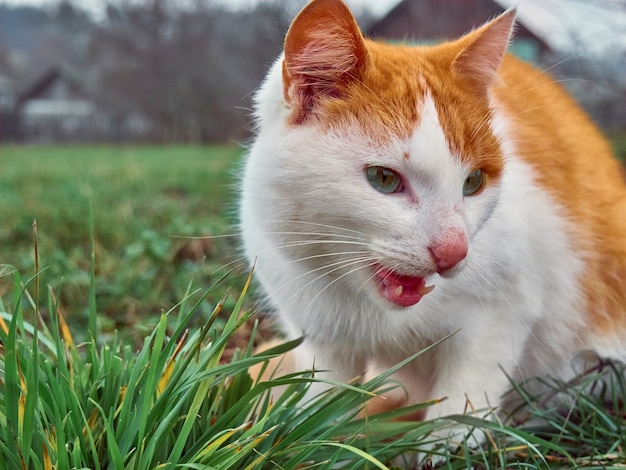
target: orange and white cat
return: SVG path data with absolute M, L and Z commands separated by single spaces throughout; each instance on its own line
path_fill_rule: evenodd
M 288 337 L 306 337 L 292 356 L 294 370 L 329 369 L 332 378 L 346 380 L 379 373 L 452 332 L 459 332 L 395 374 L 406 391 L 371 403 L 371 411 L 446 396 L 450 399 L 428 409 L 426 417 L 464 412 L 467 397 L 477 409 L 498 404 L 511 385 L 505 374 L 520 381 L 542 374 L 565 378 L 573 374 L 571 359 L 582 351 L 593 350 L 602 356 L 626 360 L 626 186 L 606 140 L 566 93 L 546 75 L 505 54 L 515 24 L 512 10 L 457 40 L 424 48 L 365 40 L 347 7 L 339 0 L 312 0 L 295 19 L 286 36 L 284 53 L 271 69 L 256 98 L 257 135 L 245 165 L 240 213 L 242 235 L 248 259 L 256 262 L 255 274 Z

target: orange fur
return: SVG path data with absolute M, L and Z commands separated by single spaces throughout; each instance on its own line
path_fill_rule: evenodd
M 320 22 L 323 28 L 307 35 L 310 22 L 296 19 L 288 32 L 285 43 L 286 57 L 283 70 L 286 97 L 292 106 L 292 121 L 295 126 L 307 118 L 319 120 L 322 125 L 342 127 L 354 121 L 367 131 L 372 140 L 385 142 L 391 133 L 403 138 L 408 137 L 419 123 L 419 110 L 416 104 L 422 101 L 426 93 L 431 93 L 436 103 L 455 102 L 455 107 L 438 107 L 442 125 L 454 148 L 464 161 L 471 161 L 473 167 L 484 169 L 490 178 L 499 178 L 502 168 L 502 155 L 498 144 L 491 134 L 476 133 L 476 122 L 488 123 L 491 117 L 486 91 L 495 73 L 498 64 L 491 59 L 485 61 L 480 71 L 493 67 L 493 73 L 482 72 L 478 80 L 466 64 L 483 58 L 482 41 L 486 27 L 456 42 L 434 47 L 416 47 L 391 45 L 364 39 L 354 22 L 352 34 L 337 35 L 337 24 L 352 24 L 340 15 L 351 15 L 349 10 L 336 7 L 332 12 L 333 21 Z M 314 68 L 308 62 L 320 61 L 320 51 L 328 50 L 322 57 L 323 68 Z M 330 66 L 338 51 L 342 51 L 342 59 L 334 68 Z M 450 80 L 453 63 L 460 69 Z M 333 89 L 319 85 L 333 82 Z M 316 101 L 316 109 L 312 108 L 311 101 Z M 482 92 L 470 92 L 482 87 Z M 316 7 L 314 14 L 321 14 Z M 354 51 L 347 59 L 348 51 Z M 309 54 L 315 59 L 307 59 Z
M 576 103 L 547 75 L 539 72 L 528 65 L 508 57 L 499 71 L 507 86 L 495 89 L 498 100 L 515 123 L 515 140 L 520 152 L 520 156 L 535 167 L 541 184 L 567 211 L 566 217 L 573 222 L 577 232 L 570 235 L 585 258 L 588 266 L 585 278 L 580 280 L 586 300 L 590 324 L 601 335 L 622 332 L 626 329 L 626 291 L 624 284 L 626 276 L 626 187 L 621 167 L 613 156 L 610 145 Z

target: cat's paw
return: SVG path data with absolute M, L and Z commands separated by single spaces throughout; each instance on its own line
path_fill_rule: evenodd
M 443 418 L 435 422 L 439 425 L 425 437 L 419 444 L 415 453 L 403 455 L 394 463 L 402 468 L 416 470 L 444 467 L 447 463 L 466 458 L 467 453 L 480 452 L 489 438 L 489 431 L 479 427 L 463 424 L 448 418 Z

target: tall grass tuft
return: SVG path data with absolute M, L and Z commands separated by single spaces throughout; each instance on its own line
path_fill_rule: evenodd
M 140 350 L 135 351 L 116 340 L 98 346 L 93 339 L 77 345 L 51 293 L 48 297 L 49 324 L 38 327 L 25 321 L 25 309 L 37 309 L 25 289 L 33 280 L 22 282 L 19 273 L 14 272 L 14 286 L 20 292 L 11 310 L 1 303 L 0 340 L 4 346 L 0 360 L 3 372 L 0 393 L 0 469 L 100 468 L 259 468 L 277 463 L 285 469 L 309 462 L 324 463 L 354 460 L 385 468 L 375 456 L 367 454 L 363 434 L 368 425 L 363 420 L 351 421 L 359 404 L 372 394 L 366 388 L 346 387 L 323 399 L 297 407 L 313 379 L 305 374 L 293 374 L 270 383 L 254 383 L 246 371 L 251 365 L 275 356 L 297 345 L 297 340 L 253 357 L 250 347 L 225 364 L 221 360 L 229 336 L 252 315 L 240 311 L 247 285 L 220 333 L 213 326 L 223 304 L 219 304 L 202 329 L 191 331 L 185 327 L 202 300 L 203 295 L 184 311 L 165 313 Z M 275 404 L 266 392 L 273 385 L 287 386 L 287 392 Z M 388 443 L 374 441 L 369 444 L 383 455 Z M 396 429 L 383 433 L 382 438 L 398 433 Z
M 45 307 L 40 307 L 36 276 L 23 280 L 19 272 L 4 267 L 2 274 L 13 278 L 12 303 L 0 303 L 0 470 L 29 469 L 219 469 L 390 468 L 397 464 L 412 468 L 432 468 L 432 461 L 415 462 L 430 450 L 436 464 L 448 468 L 610 468 L 623 468 L 626 435 L 624 370 L 614 366 L 591 372 L 574 384 L 547 383 L 548 395 L 532 396 L 521 387 L 514 391 L 525 399 L 526 420 L 516 427 L 505 425 L 489 410 L 424 422 L 403 422 L 396 419 L 437 403 L 438 399 L 371 417 L 358 414 L 372 395 L 394 386 L 389 380 L 391 374 L 425 350 L 365 384 L 341 384 L 310 400 L 306 393 L 313 382 L 322 380 L 310 372 L 294 373 L 262 383 L 248 376 L 249 367 L 277 356 L 299 345 L 298 339 L 258 354 L 252 352 L 254 330 L 249 344 L 226 363 L 222 358 L 230 336 L 254 315 L 242 307 L 250 282 L 249 277 L 229 312 L 224 312 L 225 301 L 218 304 L 200 328 L 190 328 L 191 318 L 200 311 L 203 300 L 216 287 L 190 293 L 171 311 L 164 313 L 137 351 L 114 335 L 101 344 L 97 340 L 96 304 L 89 304 L 91 333 L 86 341 L 77 344 L 57 300 L 60 292 L 47 291 Z M 442 440 L 449 430 L 461 427 L 465 432 L 455 441 Z M 553 396 L 570 396 L 568 408 L 554 405 Z M 268 391 L 276 385 L 287 389 L 276 401 Z M 91 290 L 98 282 L 93 269 Z M 216 319 L 227 314 L 225 326 Z

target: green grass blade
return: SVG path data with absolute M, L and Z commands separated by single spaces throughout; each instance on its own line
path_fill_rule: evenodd
M 39 401 L 39 354 L 38 329 L 35 327 L 30 350 L 30 356 L 24 364 L 26 370 L 25 375 L 26 390 L 24 391 L 25 399 L 22 421 L 21 446 L 25 450 L 24 457 L 24 464 L 28 469 L 30 458 L 30 450 L 32 447 L 33 435 L 35 428 L 35 415 L 36 407 Z
M 19 446 L 19 428 L 20 419 L 19 415 L 21 391 L 22 391 L 20 374 L 19 369 L 17 345 L 18 341 L 18 319 L 22 310 L 18 307 L 20 301 L 19 296 L 15 303 L 16 309 L 11 320 L 4 350 L 4 400 L 5 404 L 4 415 L 6 418 L 6 443 L 8 452 L 19 464 L 17 468 L 21 468 L 21 450 Z M 19 275 L 16 271 L 14 275 L 14 289 L 17 288 L 19 293 L 21 286 Z
M 365 464 L 369 463 L 382 470 L 391 470 L 387 466 L 374 457 L 367 453 L 362 450 L 350 445 L 332 441 L 321 441 L 315 444 L 323 446 L 332 447 L 336 447 L 349 452 L 359 457 L 364 465 Z
M 187 439 L 198 416 L 198 412 L 203 402 L 208 398 L 209 388 L 213 381 L 209 379 L 205 379 L 199 383 L 191 405 L 187 413 L 182 427 L 170 454 L 170 462 L 175 464 L 179 462 L 180 458 L 183 453 L 184 448 L 187 442 Z
M 97 408 L 101 416 L 107 438 L 107 452 L 111 462 L 110 468 L 117 469 L 122 469 L 127 468 L 125 465 L 122 453 L 117 443 L 115 434 L 113 430 L 113 426 L 114 420 L 110 419 L 100 405 L 95 400 L 90 400 L 93 405 Z
M 558 445 L 522 430 L 504 426 L 499 423 L 483 419 L 468 415 L 450 415 L 445 418 L 474 428 L 485 430 L 485 429 L 507 435 L 517 441 L 524 443 L 534 455 L 542 456 L 541 448 L 544 448 L 566 458 L 571 464 L 575 465 L 575 460 L 565 449 Z M 544 464 L 548 464 L 548 460 L 543 460 Z
M 156 334 L 152 343 L 152 352 L 147 374 L 146 382 L 142 390 L 141 404 L 139 410 L 140 422 L 137 437 L 137 444 L 140 455 L 144 444 L 144 437 L 146 436 L 150 408 L 152 407 L 156 396 L 158 380 L 163 369 L 164 359 L 162 352 L 162 347 L 165 340 L 167 325 L 167 317 L 162 314 L 156 330 Z
M 96 291 L 95 279 L 96 265 L 95 218 L 92 201 L 89 199 L 89 215 L 88 219 L 90 239 L 91 244 L 90 259 L 89 290 L 89 302 L 88 325 L 88 329 L 95 345 L 98 345 L 98 327 L 97 314 Z

